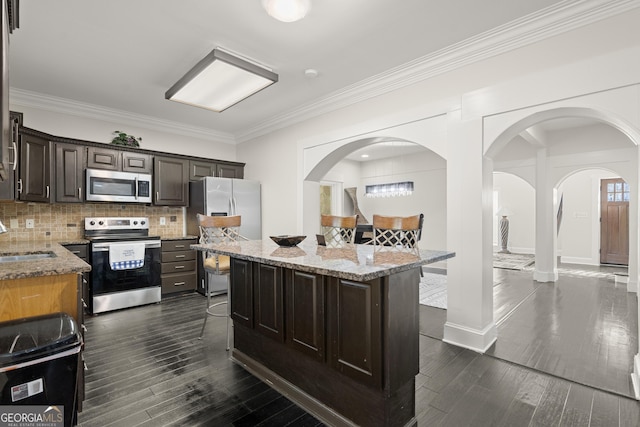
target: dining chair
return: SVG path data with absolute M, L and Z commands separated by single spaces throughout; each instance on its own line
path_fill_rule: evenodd
M 227 317 L 227 351 L 230 347 L 230 313 L 228 305 L 230 298 L 230 257 L 223 255 L 219 255 L 212 252 L 203 251 L 203 265 L 206 275 L 205 291 L 207 298 L 207 306 L 204 321 L 199 338 L 202 339 L 208 317 Z M 200 236 L 199 243 L 204 244 L 233 244 L 241 240 L 249 240 L 240 235 L 239 230 L 241 223 L 241 216 L 210 216 L 197 214 Z M 216 288 L 227 288 L 227 300 L 212 303 L 213 284 L 224 286 L 216 286 Z M 226 313 L 221 313 L 215 308 L 226 304 L 227 308 Z
M 322 233 L 325 239 L 325 246 L 339 246 L 345 243 L 354 243 L 355 234 L 358 215 L 346 216 L 321 215 L 321 221 Z

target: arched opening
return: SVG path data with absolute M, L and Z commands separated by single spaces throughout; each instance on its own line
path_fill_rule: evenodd
M 531 271 L 494 271 L 494 320 L 498 328 L 498 340 L 488 353 L 501 358 L 571 380 L 631 397 L 634 393 L 629 379 L 638 345 L 636 313 L 629 310 L 637 296 L 627 291 L 627 286 L 618 284 L 613 277 L 605 278 L 599 275 L 603 270 L 596 254 L 600 249 L 599 225 L 600 221 L 600 183 L 603 178 L 624 178 L 631 188 L 630 195 L 637 195 L 638 172 L 638 132 L 623 121 L 594 110 L 578 108 L 562 108 L 535 113 L 509 126 L 488 145 L 485 153 L 492 160 L 494 172 L 505 172 L 522 177 L 533 186 L 535 201 L 535 228 L 529 232 L 534 238 L 535 264 L 531 281 Z M 629 277 L 637 277 L 638 249 L 638 203 L 632 196 L 629 205 L 629 227 L 627 231 L 630 252 L 629 263 Z M 610 328 L 624 338 L 617 344 L 600 338 L 611 333 Z M 615 368 L 599 355 L 601 351 L 609 355 L 614 354 L 618 362 Z M 564 267 L 567 261 L 582 265 L 573 271 Z

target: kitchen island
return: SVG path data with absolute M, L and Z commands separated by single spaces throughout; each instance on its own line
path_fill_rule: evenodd
M 232 357 L 250 371 L 326 423 L 332 425 L 357 425 L 396 426 L 415 425 L 415 377 L 419 369 L 419 326 L 418 297 L 421 266 L 454 257 L 454 253 L 442 251 L 409 251 L 392 248 L 350 244 L 335 248 L 316 245 L 315 239 L 307 239 L 295 247 L 279 247 L 271 241 L 249 241 L 231 245 L 191 245 L 192 249 L 231 256 L 230 314 L 234 322 L 234 332 Z

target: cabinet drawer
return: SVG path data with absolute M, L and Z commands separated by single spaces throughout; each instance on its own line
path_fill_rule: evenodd
M 179 274 L 168 274 L 162 276 L 162 294 L 167 294 L 176 292 L 187 291 L 196 289 L 197 277 L 194 271 L 193 273 Z
M 161 264 L 161 274 L 177 273 L 186 272 L 195 272 L 196 264 L 196 260 L 191 261 L 164 263 Z
M 64 247 L 78 257 L 86 261 L 88 257 L 88 245 L 86 244 L 74 244 L 70 245 L 64 245 Z
M 188 261 L 196 259 L 196 250 L 188 250 L 186 251 L 179 251 L 171 252 L 163 251 L 161 259 L 162 263 L 173 262 L 181 262 Z
M 186 239 L 182 240 L 162 240 L 162 249 L 163 253 L 173 251 L 183 251 L 190 250 L 190 245 L 196 243 L 196 239 Z

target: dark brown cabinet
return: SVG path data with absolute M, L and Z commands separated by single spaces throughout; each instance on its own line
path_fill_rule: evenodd
M 217 164 L 215 177 L 243 179 L 244 177 L 244 168 L 241 166 L 232 165 L 224 164 Z
M 61 143 L 55 143 L 55 201 L 66 203 L 82 203 L 84 195 L 84 184 L 85 152 L 84 147 L 73 144 Z
M 198 160 L 189 160 L 189 181 L 196 181 L 206 177 L 212 176 L 216 176 L 217 163 Z
M 19 126 L 22 121 L 22 113 L 11 112 L 11 121 L 10 119 L 11 128 L 8 151 L 8 161 L 5 165 L 6 169 L 5 170 L 4 180 L 0 180 L 0 200 L 15 200 L 17 197 L 17 191 L 16 184 L 17 178 L 18 160 Z
M 254 277 L 254 289 L 253 289 L 255 305 L 254 309 L 255 329 L 262 334 L 279 341 L 284 341 L 284 331 L 283 294 L 283 268 L 259 263 L 254 263 L 255 272 Z
M 51 150 L 52 144 L 49 140 L 39 136 L 22 133 L 20 136 L 19 176 L 18 187 L 18 197 L 21 201 L 44 202 L 51 202 L 52 198 L 51 186 L 52 182 L 52 159 Z
M 333 368 L 346 375 L 362 383 L 378 387 L 382 385 L 382 343 L 380 339 L 382 335 L 381 326 L 381 279 L 368 282 L 357 282 L 344 279 L 331 278 L 328 290 L 328 309 L 329 361 Z
M 326 291 L 325 276 L 317 274 L 287 269 L 285 278 L 286 310 L 286 339 L 287 345 L 320 361 L 325 361 L 325 339 L 326 333 L 325 320 L 325 309 Z
M 253 308 L 253 279 L 252 262 L 235 258 L 231 258 L 231 262 L 230 266 L 231 270 L 230 278 L 231 282 L 231 316 L 236 324 L 249 328 L 253 328 L 253 321 L 254 317 Z
M 135 152 L 122 151 L 122 170 L 126 172 L 131 172 L 146 173 L 151 174 L 153 170 L 152 156 L 147 154 Z
M 168 157 L 154 156 L 154 172 L 153 176 L 154 186 L 154 204 L 168 206 L 187 206 L 189 199 L 189 189 L 188 185 L 189 181 L 189 161 L 183 159 Z
M 190 250 L 190 245 L 196 243 L 196 239 L 181 239 L 177 240 L 162 240 L 161 270 L 162 296 L 186 292 L 191 292 L 195 290 L 197 282 L 196 267 L 196 251 Z
M 96 147 L 92 146 L 87 148 L 87 167 L 93 169 L 101 169 L 117 171 L 121 170 L 121 151 L 104 147 Z

